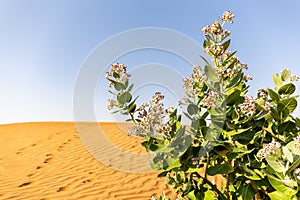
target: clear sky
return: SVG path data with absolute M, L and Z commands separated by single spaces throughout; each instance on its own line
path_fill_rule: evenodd
M 300 5 L 300 0 L 289 0 L 285 1 L 275 0 L 251 0 L 246 1 L 226 0 L 212 0 L 208 1 L 194 0 L 189 1 L 169 0 L 160 1 L 156 0 L 149 1 L 143 0 L 101 0 L 97 1 L 81 0 L 55 0 L 51 1 L 39 0 L 18 1 L 14 0 L 0 0 L 0 89 L 1 95 L 0 114 L 0 123 L 8 123 L 38 121 L 73 121 L 73 94 L 77 76 L 86 58 L 100 43 L 117 34 L 134 28 L 153 27 L 168 28 L 184 34 L 202 44 L 203 38 L 201 31 L 202 27 L 209 24 L 225 11 L 230 10 L 236 15 L 235 23 L 228 28 L 232 33 L 232 50 L 238 50 L 238 58 L 249 65 L 248 73 L 253 76 L 250 93 L 254 91 L 262 87 L 272 87 L 272 75 L 284 68 L 289 68 L 292 72 L 300 75 L 299 57 L 300 35 L 299 17 Z M 118 59 L 133 68 L 137 66 L 153 62 L 175 67 L 182 74 L 189 74 L 192 70 L 186 67 L 180 68 L 180 65 L 185 66 L 184 62 L 176 57 L 160 51 L 145 50 L 145 51 L 128 54 Z M 106 109 L 106 96 L 97 94 L 108 86 L 103 84 L 99 73 L 100 79 L 95 94 L 95 113 L 98 121 L 112 120 Z M 140 93 L 152 93 L 153 87 L 145 87 Z

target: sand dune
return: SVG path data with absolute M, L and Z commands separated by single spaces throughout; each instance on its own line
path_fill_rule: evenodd
M 106 158 L 103 160 L 111 160 L 112 167 L 99 161 L 87 151 L 80 137 L 86 137 L 79 134 L 74 124 L 70 122 L 64 122 L 58 123 L 50 122 L 48 123 L 24 123 L 18 124 L 0 125 L 0 199 L 10 199 L 14 200 L 23 199 L 37 200 L 62 199 L 97 199 L 102 200 L 106 199 L 129 200 L 150 199 L 151 196 L 156 193 L 160 194 L 165 191 L 174 198 L 174 194 L 170 193 L 167 187 L 163 185 L 164 179 L 159 179 L 156 177 L 157 173 L 149 171 L 134 173 L 139 166 L 127 160 L 120 157 L 116 159 L 123 168 L 119 171 L 116 163 L 110 156 L 108 148 L 105 153 L 100 147 L 97 152 L 103 151 Z M 115 123 L 100 123 L 101 128 L 110 142 L 120 150 L 135 153 L 139 156 L 145 152 L 138 139 L 133 137 L 128 137 Z M 83 127 L 91 127 L 88 123 Z M 93 148 L 89 148 L 92 153 Z M 145 166 L 144 162 L 141 166 Z

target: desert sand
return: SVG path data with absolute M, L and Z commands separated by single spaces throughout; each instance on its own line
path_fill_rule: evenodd
M 165 191 L 175 199 L 175 195 L 171 193 L 167 186 L 162 183 L 166 180 L 157 178 L 157 172 L 148 171 L 135 173 L 131 171 L 128 172 L 116 169 L 98 160 L 88 151 L 83 143 L 73 122 L 50 122 L 46 123 L 22 123 L 16 124 L 0 125 L 0 199 L 22 200 L 27 199 L 31 200 L 70 199 L 78 200 L 82 199 L 117 200 L 139 200 L 150 199 L 153 194 L 161 194 Z M 101 127 L 112 144 L 125 151 L 140 153 L 146 153 L 140 143 L 142 141 L 134 137 L 130 137 L 114 123 L 100 123 Z M 124 168 L 129 170 L 132 163 L 125 160 L 121 163 Z M 106 153 L 104 155 L 108 157 L 111 155 Z M 88 123 L 84 126 L 89 127 Z

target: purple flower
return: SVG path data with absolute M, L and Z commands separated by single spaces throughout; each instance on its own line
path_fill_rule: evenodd
M 245 96 L 244 99 L 244 103 L 238 105 L 238 110 L 241 115 L 246 116 L 248 117 L 253 115 L 255 113 L 257 104 L 255 100 L 252 96 Z
M 259 151 L 257 154 L 258 157 L 262 159 L 265 158 L 270 155 L 275 155 L 276 157 L 278 149 L 282 146 L 281 145 L 279 142 L 277 142 L 274 141 L 266 145 L 260 150 Z

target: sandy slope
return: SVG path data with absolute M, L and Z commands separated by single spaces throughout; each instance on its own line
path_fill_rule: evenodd
M 156 179 L 156 173 L 152 172 L 137 173 L 120 171 L 107 166 L 99 161 L 88 152 L 79 137 L 79 135 L 73 123 L 52 123 L 28 123 L 4 125 L 0 125 L 0 199 L 10 199 L 14 200 L 23 199 L 37 200 L 46 199 L 97 199 L 102 200 L 107 199 L 126 200 L 149 199 L 155 193 L 161 194 L 162 190 L 169 191 L 163 184 L 163 180 Z M 110 123 L 100 123 L 101 127 L 112 144 L 119 148 L 127 151 L 141 153 L 145 152 L 137 138 L 129 137 L 121 131 L 116 124 Z M 120 160 L 121 165 L 132 171 L 132 164 L 121 157 L 115 160 Z M 106 152 L 104 155 L 109 158 L 110 154 Z M 90 127 L 87 123 L 86 127 Z

